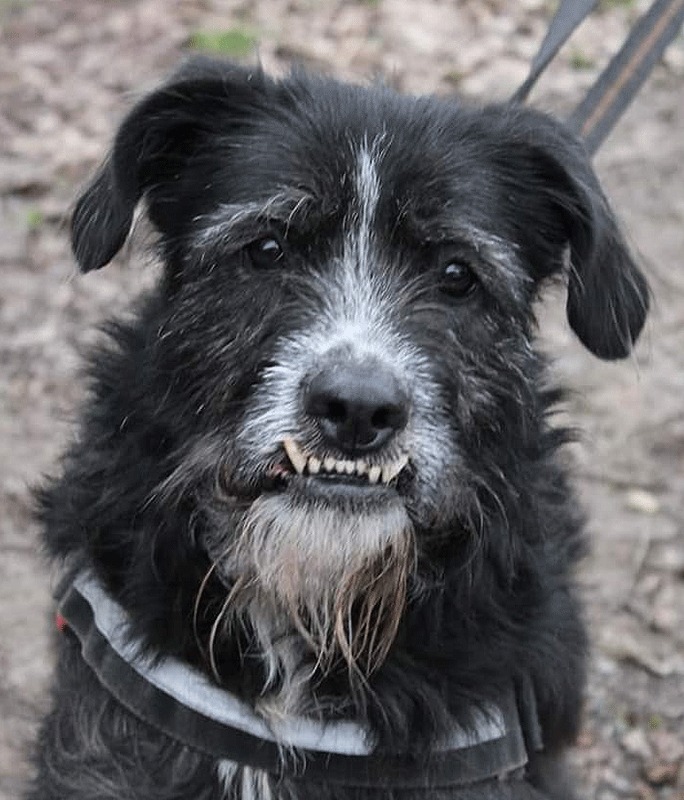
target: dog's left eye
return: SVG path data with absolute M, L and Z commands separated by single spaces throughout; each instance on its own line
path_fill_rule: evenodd
M 442 274 L 442 286 L 444 291 L 453 296 L 461 298 L 471 293 L 474 289 L 477 283 L 477 279 L 471 268 L 467 264 L 462 261 L 456 260 L 452 260 L 443 267 Z
M 268 269 L 280 266 L 284 259 L 284 250 L 281 244 L 275 237 L 269 236 L 257 240 L 249 244 L 245 249 L 246 254 L 252 266 L 258 269 Z

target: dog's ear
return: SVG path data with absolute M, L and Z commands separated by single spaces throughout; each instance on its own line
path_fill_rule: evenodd
M 526 171 L 529 182 L 526 193 L 533 209 L 542 202 L 557 222 L 549 227 L 562 232 L 561 239 L 569 249 L 568 289 L 566 310 L 570 326 L 585 346 L 598 357 L 610 360 L 626 357 L 641 332 L 649 306 L 649 292 L 646 280 L 636 265 L 592 167 L 583 145 L 565 126 L 538 112 L 523 110 L 512 128 L 519 146 L 524 139 Z M 543 215 L 529 223 L 538 227 L 540 236 L 546 235 L 543 226 L 549 219 Z M 540 192 L 541 198 L 531 198 L 530 192 Z
M 169 185 L 179 181 L 189 160 L 209 135 L 225 136 L 258 105 L 263 96 L 267 81 L 260 69 L 249 70 L 222 62 L 199 58 L 187 63 L 168 83 L 139 102 L 124 119 L 117 133 L 109 156 L 76 204 L 71 223 L 72 246 L 80 268 L 84 272 L 105 266 L 120 250 L 128 236 L 136 206 L 144 195 L 153 195 L 169 202 Z M 162 209 L 164 202 L 156 202 L 157 209 L 150 208 L 150 216 L 157 227 L 164 227 L 165 218 L 173 218 L 174 208 Z

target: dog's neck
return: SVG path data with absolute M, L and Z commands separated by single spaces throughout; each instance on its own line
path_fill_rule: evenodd
M 278 613 L 265 605 L 254 602 L 245 612 L 246 622 L 253 632 L 263 670 L 263 681 L 259 695 L 255 702 L 255 709 L 268 720 L 279 720 L 293 715 L 310 714 L 322 708 L 316 700 L 312 682 L 320 659 L 313 657 L 310 647 L 302 635 L 295 627 L 285 613 Z
M 330 644 L 325 649 L 317 648 L 305 631 L 303 632 L 286 610 L 257 595 L 239 609 L 240 626 L 247 636 L 246 656 L 240 658 L 240 683 L 249 678 L 251 700 L 257 713 L 270 722 L 278 722 L 293 716 L 307 716 L 327 719 L 359 716 L 359 711 L 365 704 L 365 694 L 369 692 L 372 673 L 362 655 L 357 662 L 350 663 L 334 641 L 334 631 L 330 632 Z M 239 684 L 235 690 L 241 692 Z
M 220 514 L 213 532 L 204 539 L 214 572 L 223 580 L 227 594 L 212 626 L 207 649 L 211 669 L 219 682 L 222 677 L 216 660 L 222 636 L 230 639 L 238 631 L 246 632 L 248 657 L 241 659 L 241 674 L 258 658 L 263 672 L 258 692 L 262 713 L 277 718 L 294 714 L 328 714 L 330 710 L 318 690 L 335 674 L 346 687 L 346 703 L 365 688 L 370 676 L 383 664 L 395 639 L 406 604 L 407 588 L 415 563 L 414 531 L 403 505 L 398 503 L 383 512 L 345 513 L 327 506 L 298 506 L 276 495 L 256 500 L 231 534 L 228 547 Z M 345 699 L 337 696 L 332 706 L 339 714 Z

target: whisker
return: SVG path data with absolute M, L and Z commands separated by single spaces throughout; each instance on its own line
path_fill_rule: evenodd
M 193 633 L 194 638 L 200 652 L 205 654 L 204 647 L 199 634 L 198 619 L 201 600 L 207 585 L 212 576 L 216 571 L 218 562 L 214 561 L 210 566 L 205 575 L 198 589 L 193 606 L 193 615 L 192 619 Z
M 220 610 L 215 619 L 210 632 L 208 647 L 208 654 L 211 671 L 218 684 L 221 683 L 221 677 L 216 660 L 215 651 L 216 640 L 219 628 L 224 620 L 224 616 L 229 608 L 231 600 L 231 594 L 229 594 L 222 605 Z

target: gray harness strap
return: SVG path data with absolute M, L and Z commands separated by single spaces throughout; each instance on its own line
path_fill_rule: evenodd
M 464 786 L 492 779 L 508 779 L 521 776 L 528 759 L 523 728 L 513 687 L 495 704 L 487 704 L 473 711 L 473 729 L 458 728 L 424 760 L 407 753 L 393 756 L 374 754 L 366 729 L 352 721 L 321 722 L 300 716 L 269 725 L 239 698 L 211 683 L 201 672 L 173 657 L 152 659 L 141 655 L 141 649 L 132 638 L 125 610 L 109 596 L 92 573 L 82 572 L 60 592 L 59 613 L 79 642 L 83 657 L 106 689 L 136 717 L 184 745 L 216 759 L 225 759 L 269 772 L 275 776 L 364 788 L 448 788 Z

